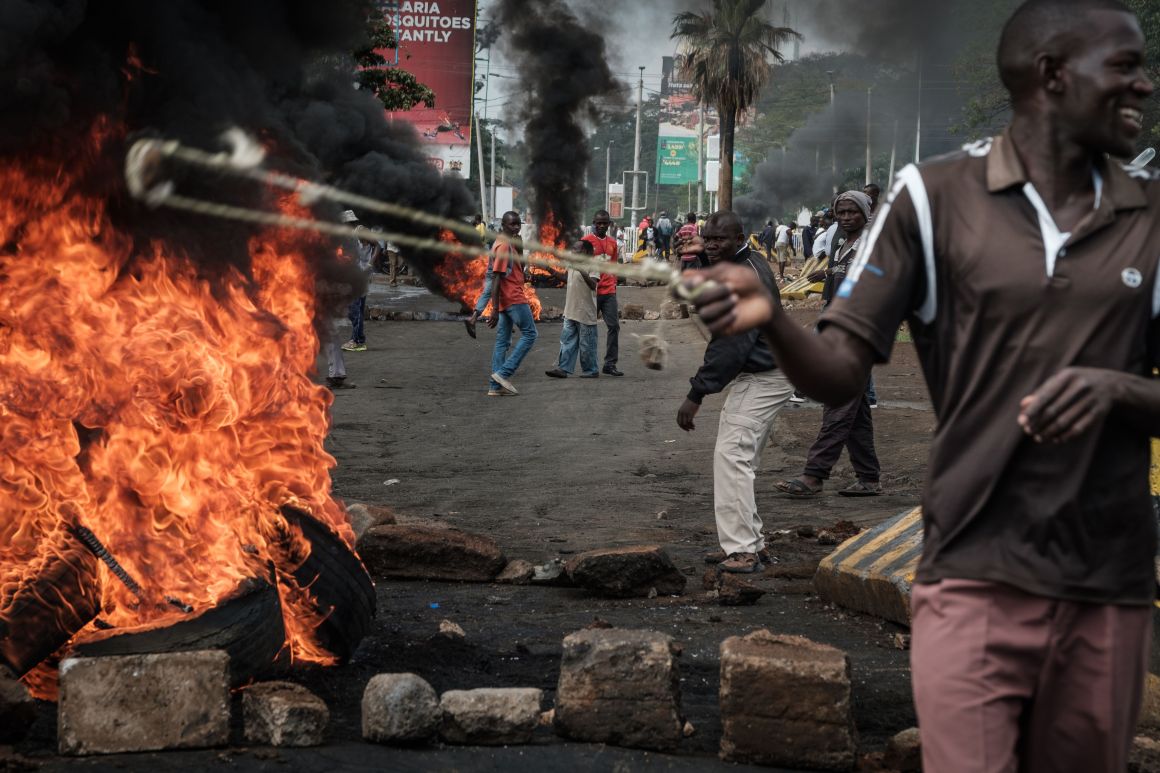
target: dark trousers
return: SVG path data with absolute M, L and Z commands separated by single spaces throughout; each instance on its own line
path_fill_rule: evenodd
M 856 399 L 842 406 L 824 408 L 822 426 L 816 439 L 808 454 L 804 474 L 825 480 L 829 478 L 831 469 L 838 460 L 844 447 L 848 450 L 851 463 L 858 479 L 870 483 L 878 483 L 880 476 L 880 466 L 875 450 L 871 408 L 864 390 Z
M 348 316 L 352 325 L 352 339 L 355 343 L 362 344 L 366 343 L 364 324 L 366 301 L 366 295 L 350 303 L 348 311 Z
M 618 313 L 617 297 L 615 293 L 604 295 L 597 295 L 598 312 L 601 316 L 607 328 L 607 335 L 606 354 L 604 360 L 604 368 L 614 367 L 618 360 L 620 323 Z

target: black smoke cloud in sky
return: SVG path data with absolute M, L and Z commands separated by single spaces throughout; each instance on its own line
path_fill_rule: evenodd
M 613 97 L 624 88 L 614 77 L 606 60 L 605 41 L 599 33 L 580 23 L 562 0 L 542 0 L 533 4 L 518 0 L 501 0 L 497 15 L 503 32 L 499 42 L 520 71 L 519 91 L 525 99 L 519 113 L 529 154 L 527 180 L 532 190 L 533 217 L 542 224 L 550 212 L 565 231 L 574 230 L 582 221 L 579 207 L 583 196 L 584 174 L 591 157 L 586 123 L 599 119 L 592 99 Z
M 259 137 L 270 151 L 272 165 L 360 193 L 449 216 L 467 215 L 475 208 L 461 179 L 441 176 L 426 160 L 409 125 L 389 125 L 378 99 L 353 87 L 351 52 L 366 41 L 365 0 L 20 0 L 0 3 L 0 157 L 61 155 L 61 149 L 79 145 L 98 120 L 106 120 L 121 132 L 124 141 L 111 143 L 104 165 L 96 164 L 84 183 L 111 200 L 110 217 L 137 237 L 176 243 L 206 270 L 225 263 L 247 269 L 250 228 L 147 209 L 127 198 L 119 172 L 125 148 L 136 136 L 155 135 L 217 150 L 221 132 L 236 125 Z M 263 193 L 192 177 L 182 182 L 183 190 L 256 203 Z M 318 278 L 347 286 L 358 281 L 334 262 L 332 245 L 313 255 Z M 337 212 L 319 209 L 318 216 L 333 217 Z

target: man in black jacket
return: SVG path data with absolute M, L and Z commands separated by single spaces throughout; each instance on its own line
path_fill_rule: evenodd
M 714 456 L 714 506 L 722 559 L 719 567 L 724 571 L 746 573 L 762 570 L 760 554 L 764 551 L 762 523 L 757 511 L 754 493 L 755 474 L 775 417 L 793 393 L 793 387 L 776 366 L 766 340 L 755 330 L 735 335 L 714 335 L 706 350 L 703 364 L 691 381 L 691 388 L 677 415 L 677 423 L 685 432 L 695 429 L 694 420 L 704 396 L 717 393 L 734 384 L 722 407 Z M 749 249 L 741 220 L 732 212 L 720 211 L 707 218 L 700 237 L 694 237 L 678 248 L 683 252 L 703 251 L 713 264 L 728 262 L 751 269 L 773 296 L 779 292 L 768 262 Z

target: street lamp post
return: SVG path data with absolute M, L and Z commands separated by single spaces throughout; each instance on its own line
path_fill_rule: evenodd
M 610 153 L 611 145 L 614 144 L 614 140 L 609 140 L 606 147 L 606 171 L 605 200 L 604 210 L 609 210 L 610 206 Z

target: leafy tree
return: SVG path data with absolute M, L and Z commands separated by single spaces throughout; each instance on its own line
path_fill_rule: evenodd
M 355 51 L 354 55 L 358 70 L 359 88 L 369 90 L 377 96 L 387 111 L 407 111 L 421 103 L 430 108 L 435 106 L 436 94 L 428 87 L 420 83 L 412 73 L 398 67 L 387 66 L 387 60 L 378 52 L 383 49 L 395 49 L 398 44 L 397 37 L 379 4 L 371 0 L 367 0 L 366 5 L 368 40 L 366 46 Z
M 733 178 L 733 155 L 737 117 L 754 103 L 763 87 L 769 82 L 772 72 L 770 60 L 785 61 L 779 48 L 801 35 L 792 29 L 773 26 L 759 17 L 766 0 L 713 0 L 711 12 L 683 12 L 674 17 L 672 38 L 680 40 L 682 51 L 680 66 L 685 76 L 692 84 L 693 93 L 701 103 L 715 105 L 721 118 L 721 161 L 718 206 L 726 211 L 732 208 Z

